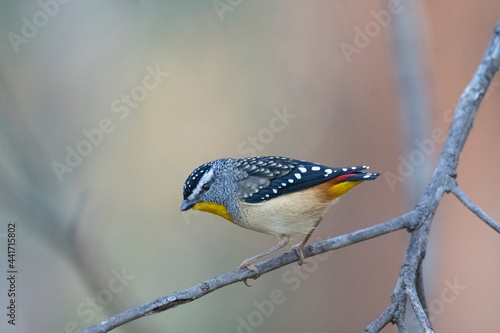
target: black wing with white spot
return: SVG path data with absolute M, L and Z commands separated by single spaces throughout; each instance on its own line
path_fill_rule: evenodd
M 361 171 L 367 169 L 367 166 L 357 166 L 346 168 L 331 168 L 315 163 L 279 157 L 258 157 L 239 160 L 245 165 L 246 173 L 246 179 L 240 180 L 239 197 L 245 202 L 253 204 L 272 199 L 282 195 L 306 189 L 344 175 L 360 174 L 353 177 L 348 177 L 348 181 L 368 180 L 375 179 L 379 174 L 366 173 Z
M 273 179 L 280 178 L 290 173 L 297 165 L 299 161 L 292 159 L 283 157 L 271 156 L 266 156 L 264 157 L 250 157 L 236 160 L 236 166 L 239 172 L 238 186 L 236 196 L 242 200 L 246 201 L 255 199 L 252 197 L 262 190 L 268 187 Z

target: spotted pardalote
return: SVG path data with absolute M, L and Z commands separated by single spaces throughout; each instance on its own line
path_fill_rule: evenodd
M 277 156 L 263 156 L 238 159 L 226 158 L 205 163 L 194 170 L 185 182 L 183 192 L 184 200 L 181 206 L 182 211 L 193 209 L 212 213 L 220 216 L 239 226 L 278 237 L 279 243 L 267 251 L 246 260 L 240 266 L 256 271 L 254 264 L 256 260 L 288 244 L 292 236 L 305 235 L 303 241 L 293 247 L 298 255 L 300 264 L 304 258 L 302 250 L 310 236 L 321 220 L 326 210 L 333 201 L 363 181 L 375 179 L 381 174 L 366 172 L 369 167 L 365 165 L 339 168 L 334 168 L 315 163 Z

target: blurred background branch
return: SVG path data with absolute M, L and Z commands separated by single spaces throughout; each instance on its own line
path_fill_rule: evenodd
M 4 117 L 0 123 L 0 132 L 2 147 L 12 149 L 9 153 L 3 152 L 11 157 L 7 160 L 2 161 L 3 173 L 0 179 L 2 191 L 2 202 L 5 207 L 9 207 L 10 215 L 4 215 L 5 220 L 17 221 L 23 230 L 34 234 L 57 253 L 56 261 L 63 259 L 73 268 L 88 290 L 106 290 L 110 274 L 102 268 L 112 266 L 103 255 L 93 259 L 86 258 L 85 252 L 81 245 L 88 242 L 82 234 L 78 232 L 80 226 L 88 222 L 89 215 L 87 211 L 88 195 L 87 191 L 82 191 L 76 199 L 76 207 L 69 209 L 60 205 L 72 205 L 63 199 L 65 195 L 51 180 L 54 175 L 41 173 L 39 166 L 46 158 L 43 137 L 36 137 L 37 129 L 32 128 L 28 120 L 22 118 L 22 112 L 15 112 L 9 117 Z M 111 305 L 103 309 L 104 313 L 112 314 L 133 300 L 123 301 L 119 299 Z M 5 109 L 17 109 L 14 105 L 7 104 L 11 101 L 5 90 L 0 90 L 0 99 L 3 103 Z M 129 332 L 136 332 L 142 326 L 134 325 L 125 329 Z M 70 216 L 64 216 L 65 211 L 69 212 Z

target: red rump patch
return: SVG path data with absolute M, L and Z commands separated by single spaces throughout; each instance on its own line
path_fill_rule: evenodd
M 336 183 L 340 183 L 345 181 L 349 181 L 349 178 L 358 178 L 355 176 L 359 176 L 359 174 L 354 173 L 352 174 L 348 174 L 339 176 L 335 178 L 336 182 Z

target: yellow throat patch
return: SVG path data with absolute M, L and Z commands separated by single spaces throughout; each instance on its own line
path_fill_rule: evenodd
M 234 222 L 232 218 L 230 216 L 225 207 L 225 206 L 218 204 L 210 202 L 205 202 L 201 203 L 198 203 L 191 208 L 193 209 L 208 212 L 213 214 L 218 215 L 226 219 L 231 222 Z

